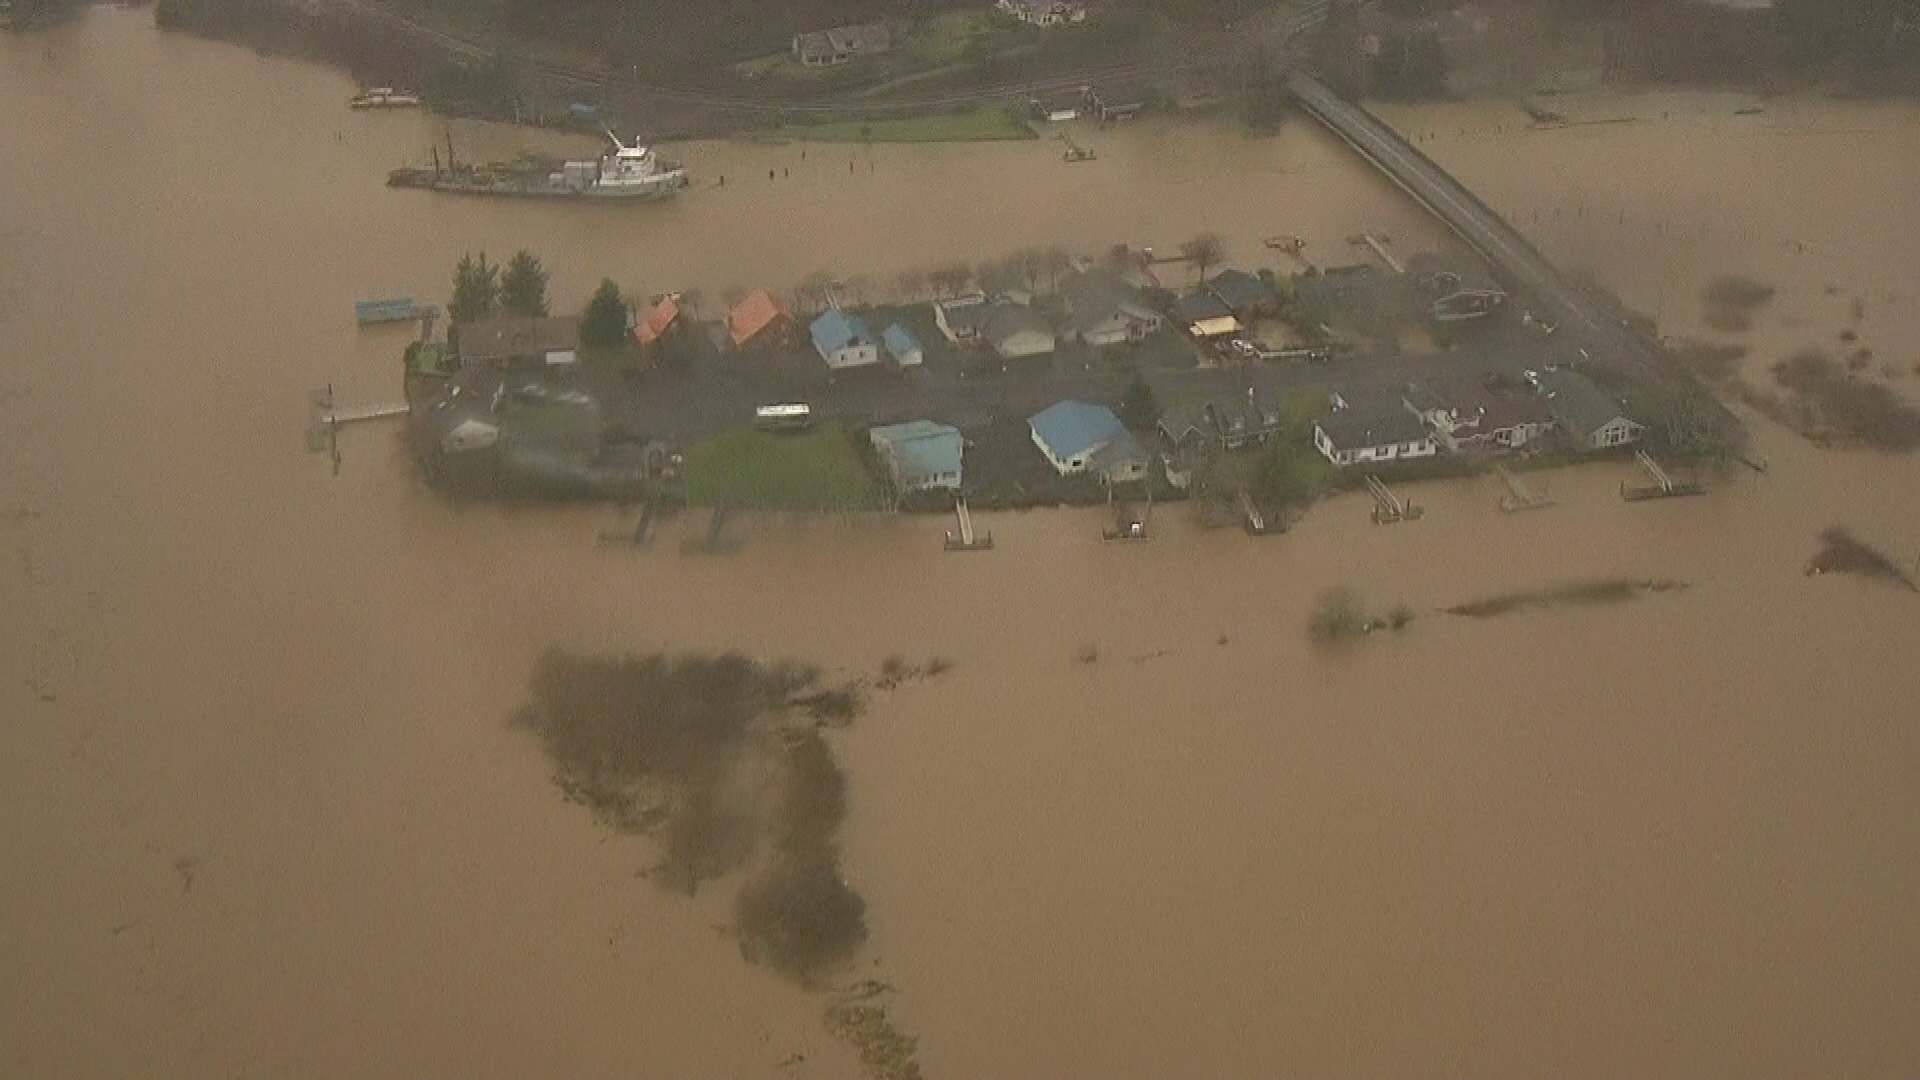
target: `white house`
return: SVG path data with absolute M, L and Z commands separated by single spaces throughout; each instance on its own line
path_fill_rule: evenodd
M 923 420 L 870 428 L 869 438 L 877 454 L 886 466 L 897 490 L 902 493 L 938 488 L 957 489 L 961 487 L 964 443 L 960 432 L 954 427 Z
M 1029 421 L 1032 440 L 1055 469 L 1062 475 L 1095 472 L 1114 482 L 1141 479 L 1147 472 L 1147 456 L 1134 437 L 1111 410 L 1103 406 L 1064 400 L 1032 416 Z
M 831 370 L 839 370 L 876 364 L 879 360 L 879 344 L 860 319 L 845 314 L 836 308 L 821 314 L 811 325 L 810 332 L 816 350 Z
M 1315 422 L 1314 439 L 1316 448 L 1336 466 L 1345 466 L 1429 457 L 1437 454 L 1437 445 L 1422 419 L 1399 402 L 1354 406 L 1336 397 L 1336 410 Z
M 1066 281 L 1063 288 L 1078 336 L 1089 346 L 1099 347 L 1140 341 L 1160 329 L 1164 320 L 1160 313 L 1150 306 L 1138 288 L 1105 271 L 1091 270 L 1075 275 Z

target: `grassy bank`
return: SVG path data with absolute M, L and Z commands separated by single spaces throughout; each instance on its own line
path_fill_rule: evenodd
M 789 124 L 753 132 L 749 137 L 759 139 L 829 142 L 943 142 L 1019 140 L 1037 137 L 1031 127 L 1002 107 L 988 104 L 973 107 L 965 111 L 883 119 L 850 120 Z
M 837 427 L 826 427 L 802 434 L 783 435 L 747 430 L 728 431 L 689 446 L 685 453 L 688 501 L 701 505 L 728 503 L 754 509 L 792 511 L 859 511 L 885 508 L 886 501 L 879 486 L 867 470 L 846 432 Z

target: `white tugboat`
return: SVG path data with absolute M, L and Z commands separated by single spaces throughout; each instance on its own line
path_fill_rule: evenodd
M 528 157 L 516 163 L 479 165 L 453 164 L 451 144 L 448 148 L 448 163 L 443 167 L 435 150 L 435 163 L 430 169 L 406 168 L 394 170 L 389 177 L 389 186 L 414 187 L 459 194 L 610 200 L 650 200 L 670 197 L 689 183 L 683 167 L 658 158 L 649 147 L 623 144 L 611 131 L 606 132 L 613 148 L 597 160 L 558 160 Z

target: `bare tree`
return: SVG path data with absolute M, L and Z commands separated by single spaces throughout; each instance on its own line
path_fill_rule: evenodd
M 894 281 L 895 292 L 902 298 L 908 300 L 918 300 L 928 290 L 928 276 L 926 271 L 919 269 L 909 269 L 898 274 Z
M 858 306 L 865 306 L 876 290 L 876 283 L 874 278 L 868 275 L 862 274 L 853 277 L 846 282 L 847 291 L 851 294 L 854 303 Z
M 705 306 L 706 297 L 704 291 L 698 287 L 693 287 L 682 290 L 678 303 L 679 309 L 691 318 L 698 318 L 701 310 Z
M 1047 275 L 1049 283 L 1049 291 L 1058 291 L 1060 278 L 1072 268 L 1073 260 L 1064 248 L 1055 246 L 1047 249 L 1040 254 L 1042 268 Z
M 1182 254 L 1195 268 L 1200 279 L 1204 281 L 1208 269 L 1220 263 L 1224 257 L 1224 239 L 1216 232 L 1207 231 L 1199 234 L 1184 243 L 1181 248 Z
M 965 289 L 972 276 L 971 268 L 963 262 L 956 262 L 936 269 L 929 274 L 929 279 L 932 285 L 942 296 L 951 297 L 956 296 Z
M 1134 261 L 1134 254 L 1126 243 L 1117 243 L 1107 250 L 1104 260 L 1108 268 L 1118 272 L 1124 272 L 1132 266 Z
M 812 312 L 818 312 L 826 307 L 832 294 L 834 279 L 832 275 L 825 271 L 814 271 L 805 277 L 793 292 L 794 301 L 796 309 Z

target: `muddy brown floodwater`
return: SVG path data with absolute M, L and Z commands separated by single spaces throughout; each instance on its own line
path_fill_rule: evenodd
M 1246 259 L 1263 233 L 1298 232 L 1323 251 L 1364 226 L 1417 251 L 1436 231 L 1312 130 L 1252 141 L 1223 129 L 1152 124 L 1099 138 L 1100 161 L 1067 169 L 1053 147 L 809 148 L 693 144 L 676 152 L 727 187 L 629 213 L 389 193 L 381 174 L 439 133 L 427 117 L 350 115 L 337 73 L 152 31 L 146 13 L 103 10 L 54 33 L 0 39 L 0 878 L 0 1073 L 10 1077 L 854 1076 L 857 1062 L 822 1026 L 822 1000 L 739 960 L 723 889 L 689 899 L 638 878 L 658 854 L 561 799 L 536 741 L 508 724 L 539 654 L 727 650 L 869 673 L 888 655 L 952 657 L 945 677 L 900 687 L 833 740 L 850 783 L 842 856 L 871 932 L 848 977 L 888 981 L 931 1078 L 1318 1075 L 1909 1077 L 1920 1065 L 1920 841 L 1919 608 L 1907 591 L 1802 569 L 1820 531 L 1837 523 L 1901 560 L 1920 549 L 1920 461 L 1822 450 L 1762 425 L 1770 469 L 1693 500 L 1623 505 L 1611 465 L 1544 475 L 1557 507 L 1503 517 L 1490 481 L 1426 486 L 1421 522 L 1374 528 L 1358 501 L 1331 500 L 1285 538 L 1199 533 L 1169 513 L 1149 545 L 1102 545 L 1097 517 L 1065 511 L 994 519 L 995 553 L 945 558 L 937 521 L 762 528 L 740 556 L 710 561 L 594 550 L 603 511 L 454 509 L 422 492 L 389 434 L 351 432 L 340 477 L 299 447 L 305 392 L 331 380 L 353 401 L 392 398 L 395 337 L 354 332 L 348 303 L 379 291 L 437 298 L 461 249 L 536 247 L 568 304 L 608 272 L 633 289 L 793 282 L 813 269 L 876 274 L 1053 241 L 1082 251 L 1228 230 Z M 1806 102 L 1741 117 L 1721 98 L 1637 99 L 1644 122 L 1529 133 L 1511 106 L 1396 110 L 1391 117 L 1565 260 L 1587 266 L 1678 334 L 1704 333 L 1703 288 L 1734 272 L 1778 289 L 1746 335 L 1754 371 L 1851 326 L 1882 355 L 1920 353 L 1908 197 L 1920 160 L 1914 108 Z M 1315 595 L 1337 584 L 1421 611 L 1582 581 L 1673 579 L 1691 587 L 1657 600 L 1416 623 L 1365 648 L 1311 649 L 1302 630 Z M 520 134 L 461 125 L 470 153 L 511 151 Z

